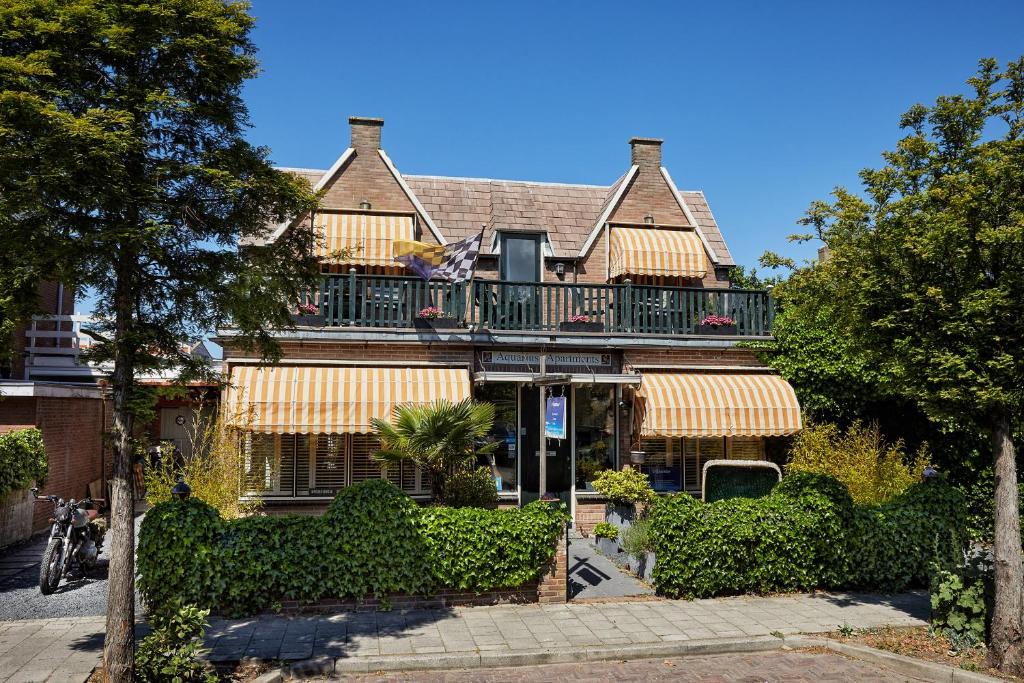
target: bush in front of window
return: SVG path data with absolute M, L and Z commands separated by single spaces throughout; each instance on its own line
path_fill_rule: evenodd
M 594 479 L 593 484 L 595 491 L 604 495 L 613 505 L 648 504 L 654 499 L 655 493 L 650 485 L 648 475 L 627 465 L 621 470 L 604 470 Z
M 789 474 L 768 496 L 758 499 L 738 498 L 705 503 L 685 494 L 674 494 L 661 500 L 651 513 L 651 536 L 657 559 L 653 579 L 660 593 L 673 597 L 709 597 L 728 594 L 785 592 L 824 588 L 854 587 L 898 592 L 910 585 L 926 585 L 931 566 L 947 566 L 952 556 L 960 552 L 965 541 L 965 511 L 961 495 L 941 481 L 917 485 L 883 506 L 855 506 L 845 486 L 831 477 L 804 473 Z
M 492 510 L 479 508 L 421 507 L 387 480 L 372 480 L 351 486 L 339 493 L 324 516 L 250 517 L 224 521 L 213 507 L 197 499 L 163 502 L 151 508 L 142 523 L 138 548 L 139 588 L 148 610 L 160 610 L 177 600 L 228 615 L 246 615 L 268 610 L 286 600 L 309 602 L 325 598 L 385 598 L 394 593 L 428 595 L 443 589 L 478 591 L 514 588 L 539 577 L 554 554 L 568 515 L 564 507 L 538 502 L 520 509 Z
M 604 521 L 596 524 L 593 529 L 593 536 L 600 538 L 605 538 L 613 540 L 617 539 L 619 534 L 618 528 L 609 522 Z
M 444 490 L 443 497 L 446 506 L 457 508 L 467 507 L 494 508 L 498 505 L 498 496 L 495 478 L 487 467 L 480 467 L 474 470 L 460 470 L 449 476 L 444 483 Z

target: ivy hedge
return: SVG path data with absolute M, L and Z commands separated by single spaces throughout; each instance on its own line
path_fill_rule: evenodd
M 821 474 L 795 473 L 788 476 L 765 497 L 758 499 L 728 499 L 705 504 L 684 493 L 661 499 L 651 511 L 651 535 L 657 559 L 653 576 L 659 592 L 674 597 L 708 597 L 726 594 L 782 592 L 824 588 L 862 588 L 896 591 L 913 584 L 926 585 L 931 563 L 947 564 L 959 555 L 965 541 L 966 512 L 961 494 L 941 481 L 915 485 L 896 498 L 879 506 L 856 506 L 844 484 Z
M 42 433 L 35 427 L 10 431 L 0 434 L 0 499 L 11 492 L 27 488 L 34 482 L 43 485 L 47 475 L 48 465 Z
M 444 587 L 477 592 L 516 587 L 537 578 L 550 559 L 567 517 L 564 509 L 537 502 L 520 509 L 492 510 L 473 508 L 421 507 L 389 482 L 374 480 L 348 487 L 338 494 L 323 516 L 251 517 L 227 521 L 201 500 L 171 501 L 154 505 L 142 522 L 138 548 L 139 588 L 149 609 L 158 610 L 176 600 L 234 615 L 250 614 L 271 608 L 283 600 L 314 601 L 323 598 L 385 597 L 389 593 L 429 594 Z

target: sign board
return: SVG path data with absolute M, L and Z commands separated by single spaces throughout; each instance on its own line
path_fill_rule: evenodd
M 549 438 L 562 439 L 566 439 L 566 397 L 560 396 L 558 397 L 550 397 L 546 399 L 545 422 L 545 436 Z
M 552 352 L 546 354 L 546 363 L 552 366 L 589 368 L 590 367 L 607 367 L 611 365 L 611 354 L 580 352 Z M 505 351 L 480 351 L 480 361 L 484 364 L 522 366 L 539 366 L 540 358 L 539 353 L 533 352 Z

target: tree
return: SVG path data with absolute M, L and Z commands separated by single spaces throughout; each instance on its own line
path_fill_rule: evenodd
M 378 418 L 370 420 L 381 441 L 381 448 L 374 456 L 382 462 L 388 463 L 408 460 L 430 475 L 432 498 L 443 503 L 447 478 L 459 471 L 472 469 L 478 455 L 488 455 L 494 452 L 499 443 L 483 443 L 492 429 L 495 413 L 493 404 L 466 399 L 457 403 L 442 400 L 426 405 L 401 405 L 394 409 L 392 423 Z
M 114 362 L 109 382 L 113 403 L 112 547 L 104 663 L 108 680 L 131 681 L 133 674 L 134 585 L 133 488 L 131 472 L 133 419 L 141 398 L 134 380 L 139 370 L 191 366 L 180 345 L 231 319 L 243 342 L 270 356 L 275 350 L 269 329 L 289 325 L 289 305 L 316 280 L 318 267 L 310 254 L 311 231 L 300 226 L 270 246 L 243 251 L 238 247 L 263 235 L 266 226 L 312 209 L 316 201 L 305 182 L 271 167 L 266 151 L 246 142 L 247 112 L 240 95 L 243 82 L 257 73 L 255 50 L 249 36 L 253 23 L 246 4 L 227 0 L 163 0 L 149 4 L 124 0 L 9 0 L 0 6 L 0 231 L 5 249 L 0 250 L 0 291 L 6 291 L 12 273 L 28 292 L 40 281 L 59 281 L 95 293 L 98 341 L 92 358 Z
M 1024 591 L 1014 434 L 1021 426 L 1024 391 L 1024 89 L 1024 62 L 1021 58 L 1000 71 L 995 60 L 982 60 L 978 73 L 968 81 L 970 93 L 939 97 L 933 106 L 915 105 L 900 120 L 907 133 L 892 151 L 883 153 L 884 167 L 861 171 L 865 198 L 837 188 L 830 202 L 814 202 L 803 221 L 829 246 L 830 257 L 818 267 L 837 288 L 830 294 L 842 331 L 880 371 L 887 374 L 905 395 L 912 396 L 932 417 L 976 425 L 990 435 L 995 473 L 995 599 L 989 653 L 990 663 L 1009 673 L 1024 674 Z

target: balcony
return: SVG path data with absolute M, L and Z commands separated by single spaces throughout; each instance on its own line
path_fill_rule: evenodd
M 582 315 L 601 326 L 593 331 L 611 334 L 664 335 L 698 335 L 700 321 L 709 314 L 726 315 L 736 321 L 737 335 L 751 337 L 769 337 L 774 313 L 773 303 L 768 292 L 757 290 L 639 286 L 631 284 L 595 284 L 548 282 L 508 282 L 479 280 L 469 283 L 427 282 L 414 277 L 380 276 L 350 274 L 325 276 L 317 294 L 308 298 L 310 302 L 318 305 L 327 325 L 382 328 L 414 328 L 418 311 L 434 305 L 469 328 L 502 331 L 530 331 L 559 332 L 561 324 L 575 315 Z

